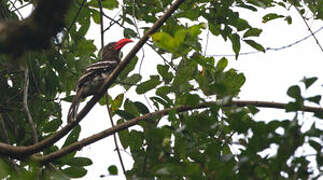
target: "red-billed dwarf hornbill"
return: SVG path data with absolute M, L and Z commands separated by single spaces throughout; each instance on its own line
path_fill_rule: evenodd
M 112 42 L 104 46 L 102 53 L 102 60 L 96 63 L 94 63 L 87 67 L 79 79 L 76 85 L 76 94 L 73 99 L 72 104 L 69 110 L 68 115 L 68 122 L 73 121 L 76 117 L 77 112 L 79 104 L 80 104 L 80 100 L 92 95 L 94 95 L 101 86 L 103 82 L 120 62 L 120 50 L 127 44 L 134 41 L 125 38 L 120 40 L 117 42 Z

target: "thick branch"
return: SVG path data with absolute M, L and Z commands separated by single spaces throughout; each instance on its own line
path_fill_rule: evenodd
M 74 143 L 58 151 L 49 154 L 42 157 L 34 157 L 33 159 L 44 163 L 49 162 L 53 160 L 61 157 L 76 150 L 79 150 L 86 146 L 102 139 L 122 130 L 126 129 L 139 123 L 139 121 L 146 120 L 154 116 L 163 116 L 169 114 L 170 110 L 174 110 L 177 112 L 183 112 L 192 110 L 197 109 L 207 108 L 213 106 L 231 107 L 235 106 L 240 107 L 244 107 L 250 105 L 256 106 L 257 107 L 268 108 L 285 109 L 287 104 L 285 103 L 270 102 L 260 101 L 232 101 L 231 103 L 225 104 L 221 101 L 216 101 L 212 102 L 203 103 L 199 105 L 195 106 L 181 106 L 173 108 L 169 108 L 151 113 L 146 114 L 127 121 L 123 123 L 107 129 L 82 140 Z M 300 111 L 311 112 L 323 112 L 323 108 L 317 107 L 304 106 Z
M 185 0 L 176 0 L 174 4 L 170 7 L 160 19 L 155 22 L 155 23 L 146 33 L 129 53 L 125 58 L 113 72 L 104 82 L 104 83 L 98 92 L 100 92 L 99 95 L 93 97 L 86 105 L 78 115 L 75 120 L 68 124 L 59 131 L 54 134 L 48 138 L 36 144 L 28 146 L 22 146 L 16 147 L 8 144 L 0 143 L 0 155 L 6 155 L 14 158 L 21 159 L 27 156 L 37 152 L 51 145 L 56 142 L 64 136 L 82 120 L 91 109 L 98 101 L 102 97 L 109 86 L 114 82 L 116 78 L 125 67 L 140 49 L 148 39 L 151 34 L 157 30 L 178 7 Z M 0 30 L 0 52 L 3 51 L 1 45 L 1 27 Z M 63 4 L 64 0 L 55 0 L 59 4 Z M 48 2 L 49 1 L 39 1 L 45 3 L 52 4 L 52 1 Z M 47 12 L 52 12 L 51 10 Z
M 67 12 L 69 6 L 72 0 L 47 0 L 45 1 L 39 1 L 36 7 L 31 16 L 26 19 L 22 21 L 12 21 L 4 23 L 0 23 L 0 53 L 8 53 L 18 55 L 22 53 L 26 50 L 37 50 L 44 49 L 49 47 L 51 38 L 55 36 L 64 26 L 64 17 Z

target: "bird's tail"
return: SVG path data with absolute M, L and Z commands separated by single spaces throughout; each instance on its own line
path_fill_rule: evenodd
M 69 123 L 70 123 L 76 119 L 77 114 L 80 103 L 80 98 L 81 100 L 80 96 L 81 92 L 78 92 L 74 97 L 72 101 L 72 103 L 68 112 L 67 121 Z

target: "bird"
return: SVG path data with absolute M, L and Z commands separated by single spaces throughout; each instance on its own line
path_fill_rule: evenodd
M 89 96 L 96 94 L 98 89 L 99 89 L 104 81 L 110 74 L 120 62 L 120 51 L 127 43 L 134 42 L 130 39 L 124 38 L 116 42 L 112 42 L 104 46 L 102 52 L 102 58 L 101 60 L 86 67 L 83 73 L 78 80 L 75 88 L 76 94 L 73 99 L 68 114 L 68 123 L 72 122 L 76 117 L 78 108 L 81 100 Z

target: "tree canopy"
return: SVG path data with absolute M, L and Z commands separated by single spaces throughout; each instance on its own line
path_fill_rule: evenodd
M 45 1 L 11 0 L 1 0 L 0 5 L 0 104 L 0 179 L 67 179 L 84 177 L 87 172 L 86 167 L 92 164 L 91 158 L 78 156 L 77 151 L 93 143 L 99 143 L 101 139 L 113 136 L 120 161 L 107 168 L 109 175 L 123 174 L 129 179 L 312 179 L 322 177 L 322 131 L 317 124 L 323 120 L 323 111 L 320 94 L 305 96 L 303 91 L 308 89 L 322 77 L 310 77 L 302 79 L 302 85 L 291 85 L 287 92 L 292 101 L 287 103 L 245 100 L 238 100 L 241 89 L 247 79 L 239 69 L 230 68 L 230 61 L 225 57 L 211 57 L 204 54 L 201 34 L 208 32 L 209 36 L 221 38 L 231 43 L 235 58 L 238 62 L 241 46 L 250 46 L 256 51 L 265 53 L 268 49 L 257 41 L 263 30 L 250 24 L 248 20 L 241 17 L 238 11 L 247 10 L 258 16 L 259 9 L 281 8 L 288 11 L 293 7 L 303 19 L 317 46 L 323 51 L 322 46 L 307 22 L 309 18 L 318 21 L 323 21 L 323 1 L 319 0 L 174 0 L 74 0 L 49 0 Z M 104 82 L 96 95 L 87 99 L 74 122 L 67 124 L 67 118 L 62 116 L 62 102 L 72 102 L 75 84 L 85 68 L 89 65 L 100 60 L 100 50 L 107 41 L 104 36 L 113 26 L 122 29 L 123 36 L 137 41 L 129 53 L 123 55 L 123 60 Z M 111 119 L 112 127 L 83 139 L 78 138 L 82 128 L 79 124 L 96 103 L 107 107 L 107 112 L 101 112 Z M 294 118 L 266 122 L 255 119 L 254 115 L 264 108 L 283 109 L 294 114 Z M 157 69 L 154 74 L 147 74 L 141 67 L 144 59 L 136 55 L 144 45 L 156 54 L 163 62 L 151 68 Z M 264 24 L 281 18 L 289 24 L 293 23 L 293 16 L 278 14 L 272 11 L 261 18 Z M 101 46 L 97 47 L 91 39 L 85 38 L 91 26 L 100 27 Z M 308 131 L 301 131 L 302 126 L 300 114 L 304 112 L 313 114 L 314 123 Z M 131 169 L 124 169 L 120 148 L 130 153 L 134 161 Z M 310 155 L 295 152 L 306 145 L 316 152 Z M 32 13 L 27 17 L 21 15 L 20 10 L 32 5 Z M 278 148 L 273 155 L 259 153 L 269 149 L 275 144 Z M 109 95 L 106 90 L 122 89 L 119 94 Z M 121 10 L 114 18 L 110 13 L 115 10 Z M 64 136 L 68 136 L 62 145 L 57 144 Z M 236 147 L 240 152 L 234 152 L 231 147 Z M 308 166 L 313 161 L 316 167 Z

